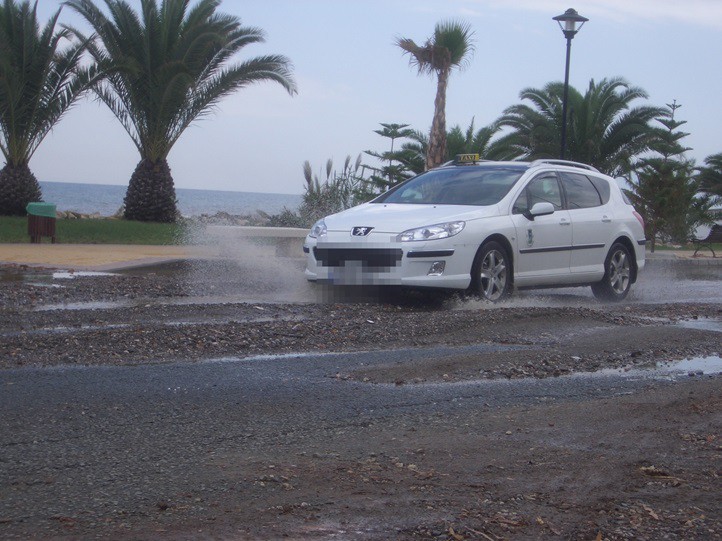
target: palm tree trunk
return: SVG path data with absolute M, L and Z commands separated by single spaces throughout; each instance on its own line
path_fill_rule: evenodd
M 437 93 L 436 92 L 434 115 L 430 134 L 429 145 L 427 153 L 426 166 L 427 170 L 442 164 L 445 160 L 446 156 L 446 122 L 445 115 L 446 93 L 449 79 L 450 69 L 443 69 L 438 72 Z
M 125 210 L 124 217 L 129 220 L 169 223 L 175 222 L 177 217 L 176 197 L 172 175 L 166 159 L 161 159 L 155 162 L 144 157 L 137 166 L 131 177 L 124 201 Z
M 0 171 L 0 215 L 13 216 L 26 216 L 26 205 L 31 202 L 38 202 L 42 200 L 42 194 L 38 181 L 29 168 L 28 164 L 13 165 L 9 163 Z

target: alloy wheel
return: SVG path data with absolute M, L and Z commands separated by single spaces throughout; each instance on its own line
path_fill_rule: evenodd
M 610 284 L 615 293 L 620 294 L 625 293 L 629 286 L 631 271 L 631 267 L 627 253 L 623 250 L 619 250 L 615 252 L 610 261 L 609 274 L 609 278 Z
M 507 271 L 506 259 L 503 253 L 493 249 L 487 252 L 482 261 L 480 276 L 481 282 L 481 291 L 486 298 L 492 301 L 498 300 L 505 294 L 508 276 Z

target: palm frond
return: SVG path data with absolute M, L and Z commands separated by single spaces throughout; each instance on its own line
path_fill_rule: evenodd
M 92 27 L 98 39 L 90 43 L 89 50 L 101 69 L 108 74 L 104 83 L 95 87 L 98 98 L 108 106 L 138 147 L 142 157 L 153 160 L 164 159 L 183 132 L 197 119 L 209 113 L 224 97 L 254 82 L 271 81 L 278 83 L 292 95 L 297 91 L 290 62 L 286 57 L 278 55 L 263 56 L 233 64 L 233 57 L 248 45 L 264 41 L 265 35 L 261 29 L 243 26 L 237 17 L 217 12 L 220 0 L 198 0 L 191 8 L 189 0 L 142 0 L 138 13 L 124 0 L 104 0 L 107 15 L 93 4 L 92 0 L 68 0 L 67 4 L 80 14 Z
M 649 123 L 664 112 L 659 108 L 648 106 L 633 106 L 633 101 L 646 98 L 647 94 L 640 88 L 629 85 L 623 78 L 618 77 L 596 81 L 591 80 L 584 95 L 572 86 L 568 88 L 567 155 L 570 159 L 594 165 L 610 175 L 620 175 L 630 170 L 632 158 L 646 151 L 652 140 L 652 132 Z M 525 88 L 519 95 L 524 102 L 507 108 L 497 122 L 505 132 L 503 136 L 492 142 L 490 146 L 490 154 L 503 159 L 529 159 L 557 157 L 559 152 L 562 117 L 563 83 L 553 81 L 542 88 Z
M 0 147 L 7 162 L 14 165 L 27 164 L 40 144 L 56 124 L 95 80 L 98 71 L 93 67 L 80 69 L 81 57 L 89 45 L 88 41 L 76 39 L 73 33 L 67 28 L 56 28 L 61 10 L 57 10 L 41 29 L 37 19 L 36 4 L 32 5 L 27 1 L 4 0 L 0 9 Z

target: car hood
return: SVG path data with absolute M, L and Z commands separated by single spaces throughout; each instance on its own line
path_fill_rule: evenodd
M 357 226 L 374 228 L 374 233 L 391 233 L 396 234 L 410 229 L 452 221 L 469 220 L 498 215 L 499 211 L 497 206 L 476 207 L 457 205 L 433 205 L 367 203 L 327 217 L 325 221 L 328 231 L 348 231 Z

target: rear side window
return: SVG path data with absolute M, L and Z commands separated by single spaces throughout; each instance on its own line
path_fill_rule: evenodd
M 561 175 L 562 184 L 566 193 L 567 205 L 569 210 L 594 207 L 602 205 L 602 199 L 599 192 L 590 179 L 586 176 L 581 174 L 562 172 Z
M 588 177 L 594 186 L 597 190 L 601 198 L 603 205 L 609 202 L 610 196 L 610 188 L 609 183 L 607 180 L 593 176 Z

